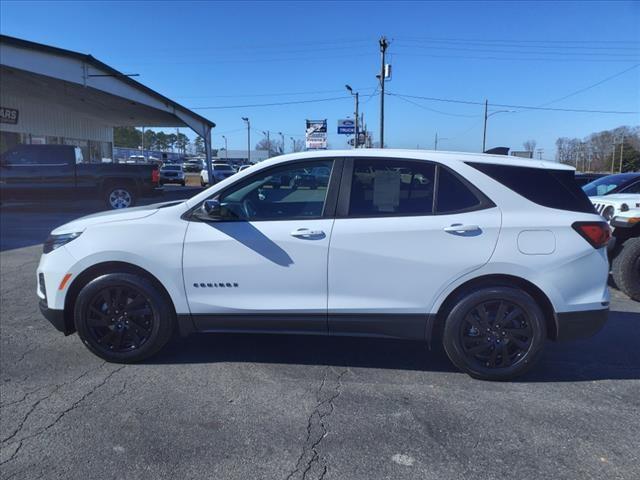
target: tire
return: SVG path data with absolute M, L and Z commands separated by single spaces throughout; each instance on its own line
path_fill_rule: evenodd
M 131 207 L 135 205 L 136 197 L 134 190 L 131 186 L 115 184 L 108 186 L 105 190 L 105 200 L 106 204 L 109 209 L 119 209 Z
M 541 308 L 529 294 L 517 288 L 498 286 L 493 287 L 484 287 L 461 296 L 449 312 L 444 326 L 443 343 L 446 353 L 454 365 L 464 372 L 477 379 L 499 381 L 510 380 L 525 373 L 536 363 L 544 346 L 546 338 L 546 322 Z M 502 309 L 501 320 L 497 325 L 496 318 Z M 480 313 L 484 310 L 484 318 Z
M 126 273 L 113 273 L 100 276 L 84 286 L 78 295 L 74 310 L 74 320 L 76 329 L 85 346 L 94 354 L 109 362 L 124 363 L 139 362 L 152 356 L 162 349 L 172 336 L 175 324 L 175 314 L 171 302 L 147 279 L 138 275 Z
M 613 278 L 618 288 L 627 295 L 634 300 L 640 301 L 640 238 L 630 238 L 624 242 L 618 254 L 613 258 L 611 267 Z

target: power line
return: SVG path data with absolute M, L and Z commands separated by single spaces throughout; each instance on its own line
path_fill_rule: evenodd
M 448 112 L 441 111 L 436 109 L 430 108 L 415 102 L 409 99 L 402 95 L 389 93 L 388 95 L 392 95 L 406 102 L 414 105 L 420 108 L 433 112 L 444 115 L 459 117 L 463 117 L 472 118 L 479 116 L 477 115 L 473 115 L 459 114 Z
M 566 44 L 625 44 L 640 45 L 639 40 L 554 40 L 546 39 L 542 40 L 520 39 L 497 39 L 473 38 L 419 37 L 404 37 L 402 38 L 420 41 L 439 41 L 462 42 L 469 42 L 476 43 L 480 42 L 493 43 L 507 42 L 510 43 L 536 43 L 559 44 L 557 45 Z
M 562 112 L 585 113 L 617 114 L 638 114 L 638 111 L 623 111 L 601 110 L 580 109 L 558 108 L 554 108 L 518 105 L 491 103 L 489 106 L 511 108 L 517 108 L 531 110 L 556 111 Z M 402 94 L 387 92 L 387 95 L 408 97 L 409 98 L 426 100 L 442 102 L 475 105 L 484 105 L 484 102 L 471 101 L 452 99 L 448 99 L 429 97 Z
M 633 66 L 615 74 L 608 77 L 600 81 L 588 86 L 566 95 L 557 99 L 539 105 L 539 107 L 543 107 L 551 104 L 556 103 L 591 89 L 604 83 L 620 76 L 640 66 L 640 63 Z
M 341 96 L 339 97 L 335 97 L 319 99 L 301 100 L 297 101 L 279 102 L 256 104 L 234 105 L 216 106 L 194 107 L 189 107 L 194 110 L 219 109 L 249 108 L 256 107 L 281 106 L 288 105 L 314 103 L 333 101 L 351 98 L 346 96 Z
M 447 55 L 427 54 L 402 52 L 400 53 L 395 53 L 396 56 L 409 57 L 422 57 L 452 59 L 479 60 L 519 61 L 526 62 L 538 61 L 545 62 L 572 62 L 595 63 L 626 63 L 639 61 L 636 59 L 595 59 L 590 57 L 580 58 L 552 58 L 530 57 L 517 57 L 484 56 L 462 55 Z
M 426 50 L 466 51 L 466 52 L 489 53 L 503 53 L 521 55 L 544 55 L 567 56 L 595 56 L 618 57 L 631 57 L 638 58 L 638 49 L 633 53 L 621 53 L 599 52 L 571 52 L 549 51 L 508 50 L 503 50 L 499 48 L 469 48 L 434 45 L 429 46 L 425 45 L 405 45 L 404 48 L 416 48 Z M 516 46 L 515 46 L 512 48 L 521 48 Z M 505 48 L 504 46 L 500 48 Z
M 237 98 L 260 97 L 294 96 L 301 95 L 309 95 L 344 92 L 344 88 L 342 89 L 329 90 L 309 91 L 304 92 L 274 93 L 248 94 L 222 95 L 194 96 L 176 96 L 175 98 L 189 99 L 206 98 Z M 369 87 L 367 88 L 359 88 L 360 91 L 377 90 L 379 87 Z

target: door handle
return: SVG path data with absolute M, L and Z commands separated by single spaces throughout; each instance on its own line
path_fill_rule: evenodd
M 480 227 L 477 225 L 468 225 L 456 224 L 452 224 L 452 225 L 444 228 L 445 233 L 446 232 L 457 233 L 465 233 L 479 231 Z
M 291 236 L 298 238 L 305 238 L 324 237 L 325 235 L 324 231 L 320 230 L 311 230 L 307 228 L 300 228 L 291 232 Z

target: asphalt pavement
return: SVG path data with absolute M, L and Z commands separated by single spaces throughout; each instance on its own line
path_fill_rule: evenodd
M 592 339 L 565 343 L 549 343 L 538 367 L 515 383 L 479 382 L 455 370 L 440 347 L 430 351 L 418 343 L 368 339 L 250 335 L 196 335 L 172 341 L 161 354 L 140 365 L 107 364 L 87 351 L 76 335 L 63 337 L 39 314 L 35 292 L 35 271 L 41 250 L 37 229 L 49 230 L 64 219 L 49 212 L 9 211 L 0 208 L 3 243 L 7 230 L 19 224 L 25 230 L 11 239 L 18 249 L 4 243 L 0 257 L 0 480 L 49 478 L 54 479 L 386 479 L 637 479 L 640 475 L 640 305 L 613 289 L 612 313 L 606 327 Z

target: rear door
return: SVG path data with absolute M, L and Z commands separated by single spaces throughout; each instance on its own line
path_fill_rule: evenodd
M 484 265 L 490 258 L 497 241 L 501 220 L 501 213 L 487 198 L 446 167 L 424 161 L 377 158 L 361 158 L 353 160 L 353 168 L 345 167 L 329 256 L 328 312 L 330 333 L 341 335 L 362 334 L 424 339 L 427 316 L 438 293 L 448 284 L 463 275 Z

